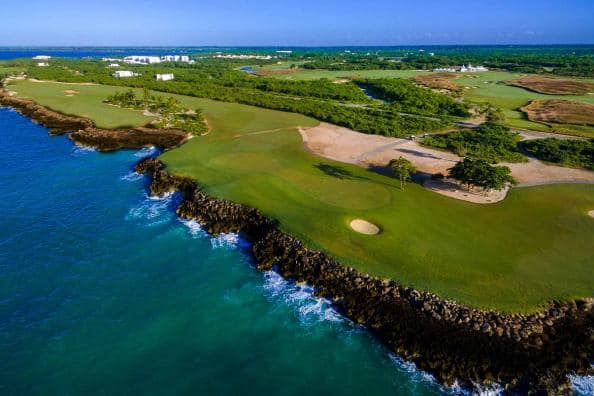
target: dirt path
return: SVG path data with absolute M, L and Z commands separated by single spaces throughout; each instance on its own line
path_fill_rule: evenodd
M 449 168 L 462 159 L 453 153 L 426 148 L 411 140 L 359 133 L 349 129 L 325 123 L 321 123 L 318 127 L 299 129 L 306 148 L 311 152 L 326 158 L 367 167 L 385 167 L 390 160 L 401 156 L 411 161 L 418 171 L 429 175 L 437 173 L 447 174 Z M 502 164 L 510 167 L 512 174 L 521 186 L 561 183 L 594 183 L 594 172 L 580 169 L 575 169 L 545 164 L 535 159 L 531 159 L 526 163 L 508 163 Z M 468 191 L 448 179 L 443 181 L 426 181 L 425 186 L 431 190 L 450 197 L 477 203 L 492 203 L 500 201 L 505 198 L 507 190 L 488 192 Z M 522 134 L 525 139 L 533 139 L 545 137 L 550 134 L 535 132 L 527 132 Z

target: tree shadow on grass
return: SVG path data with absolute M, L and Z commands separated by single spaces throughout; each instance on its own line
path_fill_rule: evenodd
M 350 171 L 341 167 L 327 164 L 323 163 L 319 163 L 313 166 L 320 170 L 327 175 L 341 179 L 345 179 L 362 178 L 357 176 L 356 176 Z

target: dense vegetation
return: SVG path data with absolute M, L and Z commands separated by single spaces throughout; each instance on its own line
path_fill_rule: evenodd
M 566 166 L 594 170 L 594 139 L 586 140 L 565 140 L 553 138 L 530 140 L 522 143 L 521 147 L 531 155 L 541 160 L 549 162 L 556 163 Z
M 434 92 L 428 89 L 419 87 L 411 81 L 403 79 L 369 79 L 359 82 L 371 95 L 379 99 L 389 102 L 392 109 L 396 111 L 431 116 L 439 115 L 442 116 L 454 116 L 465 117 L 469 116 L 468 105 L 457 101 L 451 96 Z
M 587 45 L 581 46 L 527 46 L 507 47 L 485 46 L 437 47 L 413 48 L 409 47 L 385 49 L 380 48 L 344 53 L 312 53 L 299 56 L 295 54 L 295 59 L 312 59 L 301 66 L 304 68 L 332 70 L 366 70 L 385 69 L 394 70 L 411 69 L 431 70 L 436 68 L 466 64 L 481 64 L 487 67 L 522 73 L 549 73 L 563 75 L 590 77 L 594 75 L 594 47 Z
M 401 110 L 395 109 L 388 105 L 361 103 L 370 101 L 355 84 L 334 84 L 327 80 L 303 81 L 284 81 L 259 78 L 230 68 L 230 64 L 225 64 L 219 61 L 202 61 L 192 65 L 169 64 L 153 66 L 125 66 L 141 75 L 137 77 L 117 79 L 111 76 L 111 70 L 105 67 L 105 63 L 97 60 L 65 60 L 57 59 L 52 61 L 50 67 L 39 68 L 27 61 L 22 61 L 28 68 L 28 76 L 43 80 L 55 80 L 67 82 L 93 82 L 103 84 L 141 88 L 145 88 L 157 91 L 245 104 L 271 109 L 299 113 L 362 132 L 390 136 L 401 136 L 443 129 L 449 125 L 448 119 L 399 114 L 407 109 L 403 105 Z M 152 77 L 157 73 L 175 73 L 175 81 L 157 81 Z
M 446 150 L 453 152 L 462 157 L 466 156 L 480 159 L 495 163 L 500 161 L 521 162 L 527 160 L 518 147 L 521 137 L 519 134 L 510 131 L 509 127 L 494 123 L 485 123 L 473 129 L 459 131 L 441 135 L 430 136 L 422 140 L 423 145 Z
M 129 90 L 124 92 L 117 92 L 109 96 L 105 101 L 106 103 L 126 108 L 141 110 L 145 110 L 158 115 L 158 117 L 153 124 L 159 128 L 175 128 L 198 135 L 208 132 L 208 127 L 202 114 L 201 110 L 197 109 L 192 110 L 184 109 L 180 102 L 176 99 L 170 96 L 166 97 L 158 95 L 151 95 L 149 89 L 144 89 L 143 97 L 137 97 L 133 90 Z
M 508 183 L 516 183 L 511 175 L 511 171 L 509 167 L 503 166 L 493 166 L 487 161 L 480 159 L 465 158 L 453 167 L 449 169 L 449 176 L 458 180 L 462 183 L 470 187 L 474 186 L 482 188 L 487 190 L 491 189 L 500 190 Z

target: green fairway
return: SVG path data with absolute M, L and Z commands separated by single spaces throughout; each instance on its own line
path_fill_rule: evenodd
M 373 275 L 389 277 L 408 286 L 425 289 L 472 306 L 507 311 L 532 311 L 551 300 L 591 296 L 594 284 L 592 247 L 594 243 L 594 220 L 586 214 L 594 208 L 594 185 L 556 185 L 514 189 L 502 203 L 487 205 L 474 204 L 447 198 L 410 183 L 402 192 L 397 180 L 354 166 L 315 157 L 304 150 L 297 126 L 314 126 L 318 122 L 300 115 L 188 97 L 179 97 L 185 106 L 202 108 L 212 131 L 207 135 L 194 138 L 181 147 L 164 153 L 161 158 L 173 173 L 195 178 L 210 194 L 259 208 L 265 214 L 278 220 L 282 229 L 304 241 L 308 246 L 322 250 L 338 258 L 341 262 Z M 119 88 L 103 86 L 82 86 L 45 83 L 17 82 L 9 88 L 57 110 L 91 117 L 100 125 L 115 124 L 111 117 L 117 115 L 120 124 L 143 123 L 148 119 L 134 111 L 105 107 L 100 101 Z M 350 220 L 362 218 L 380 226 L 382 232 L 376 236 L 360 235 L 349 228 Z M 67 99 L 80 104 L 73 104 L 62 97 L 65 89 L 78 90 L 78 97 Z
M 310 80 L 324 78 L 334 80 L 338 80 L 342 78 L 410 78 L 427 72 L 412 70 L 355 70 L 339 71 L 317 70 L 300 69 L 286 74 L 280 73 L 278 71 L 288 71 L 292 62 L 284 62 L 280 64 L 258 66 L 251 66 L 256 72 L 263 71 L 277 72 L 278 73 L 269 75 L 275 78 L 290 80 Z
M 573 100 L 594 104 L 594 95 L 583 95 L 579 96 L 567 95 L 549 95 L 536 93 L 523 88 L 511 86 L 503 82 L 518 78 L 526 74 L 493 71 L 481 73 L 466 74 L 455 80 L 461 87 L 469 87 L 464 90 L 464 97 L 469 101 L 481 103 L 488 102 L 502 109 L 506 117 L 506 124 L 513 128 L 530 129 L 549 132 L 556 131 L 562 133 L 590 137 L 594 137 L 594 128 L 585 126 L 565 125 L 558 124 L 548 125 L 531 121 L 520 111 L 521 107 L 536 99 L 551 99 L 555 98 Z
M 10 83 L 9 89 L 16 92 L 19 97 L 33 99 L 38 103 L 54 110 L 67 114 L 83 116 L 90 118 L 101 128 L 115 128 L 146 125 L 154 118 L 145 116 L 139 111 L 123 109 L 102 102 L 116 90 L 112 87 L 97 85 L 77 85 L 33 82 L 26 80 L 17 80 Z M 76 91 L 76 94 L 65 92 L 67 91 Z M 121 87 L 118 91 L 124 91 Z M 137 94 L 142 93 L 138 89 Z

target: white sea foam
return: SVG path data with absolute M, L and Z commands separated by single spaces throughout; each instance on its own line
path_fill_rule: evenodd
M 265 271 L 264 276 L 265 280 L 264 289 L 267 295 L 272 299 L 279 299 L 295 309 L 303 324 L 309 324 L 315 322 L 324 321 L 341 322 L 347 320 L 332 308 L 329 300 L 314 296 L 314 289 L 309 285 L 302 283 L 296 283 L 285 280 L 282 276 L 273 271 Z
M 227 248 L 227 249 L 242 248 L 246 248 L 250 246 L 249 242 L 243 239 L 236 233 L 223 233 L 218 235 L 211 238 L 211 244 L 214 249 Z
M 575 391 L 579 395 L 594 395 L 594 375 L 583 376 L 575 375 L 569 375 L 569 379 Z
M 75 143 L 73 148 L 72 155 L 75 156 L 79 156 L 87 154 L 96 151 L 96 149 L 92 147 L 81 145 L 77 143 Z
M 180 218 L 179 220 L 188 228 L 190 234 L 195 238 L 204 236 L 206 233 L 203 229 L 201 225 L 195 220 L 189 220 Z
M 149 146 L 151 147 L 146 147 L 141 149 L 134 154 L 134 156 L 140 158 L 144 158 L 152 156 L 158 153 L 159 150 L 155 147 L 153 146 Z
M 149 197 L 147 194 L 142 201 L 140 201 L 138 205 L 130 209 L 126 218 L 126 220 L 135 220 L 146 221 L 148 226 L 152 226 L 165 223 L 170 220 L 172 214 L 168 208 L 172 201 L 173 194 L 168 194 L 162 197 Z
M 161 195 L 146 195 L 147 199 L 151 200 L 152 201 L 170 201 L 175 192 L 171 191 L 169 192 L 167 192 Z
M 131 171 L 131 172 L 125 175 L 120 177 L 120 180 L 129 181 L 135 181 L 139 180 L 143 178 L 143 175 L 134 171 Z

